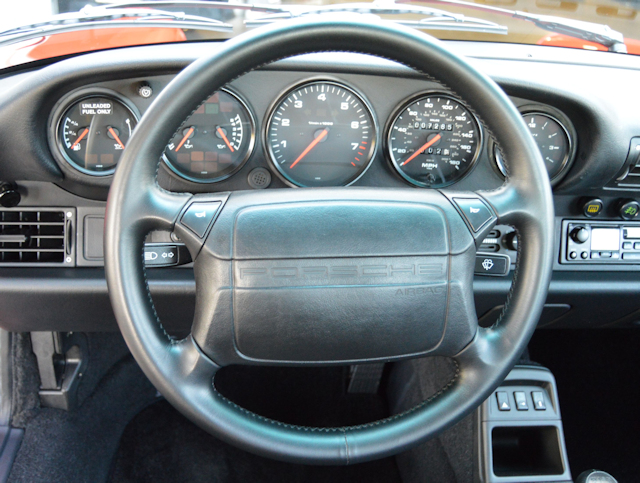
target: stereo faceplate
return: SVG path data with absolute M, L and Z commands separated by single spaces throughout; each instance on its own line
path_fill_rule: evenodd
M 640 222 L 569 220 L 564 220 L 562 224 L 562 249 L 560 263 L 565 264 L 640 264 Z

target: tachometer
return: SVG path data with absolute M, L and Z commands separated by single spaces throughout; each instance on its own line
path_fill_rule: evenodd
M 137 118 L 131 107 L 114 96 L 106 95 L 89 95 L 78 100 L 69 105 L 58 122 L 57 133 L 57 144 L 64 159 L 76 169 L 84 173 L 94 175 L 108 175 L 114 172 L 120 156 L 137 123 Z
M 253 150 L 255 138 L 255 123 L 251 112 L 245 103 L 235 94 L 226 90 L 220 90 L 205 102 L 188 118 L 183 127 L 170 142 L 165 151 L 165 161 L 174 172 L 184 178 L 198 182 L 216 182 L 227 178 L 239 170 L 249 158 Z
M 387 152 L 398 173 L 412 184 L 423 187 L 442 187 L 457 181 L 466 174 L 477 160 L 482 142 L 481 133 L 477 120 L 457 99 L 445 94 L 431 93 L 412 99 L 398 110 L 389 127 L 387 135 Z
M 314 81 L 294 88 L 277 101 L 271 112 L 265 131 L 265 144 L 272 163 L 285 180 L 294 185 L 304 187 L 333 186 L 349 185 L 358 179 L 367 169 L 375 151 L 376 127 L 373 116 L 365 101 L 352 89 L 341 84 L 328 81 Z

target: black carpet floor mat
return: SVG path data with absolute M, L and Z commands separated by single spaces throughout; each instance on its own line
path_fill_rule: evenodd
M 549 368 L 556 377 L 570 467 L 575 478 L 584 470 L 595 468 L 609 472 L 622 483 L 640 481 L 640 459 L 637 454 L 640 443 L 640 412 L 637 405 L 640 400 L 639 374 L 640 370 L 640 330 L 607 329 L 601 330 L 542 330 L 536 332 L 529 346 L 531 358 Z
M 120 482 L 238 482 L 380 482 L 391 483 L 401 481 L 394 458 L 346 467 L 326 467 L 288 464 L 258 457 L 225 444 L 194 425 L 163 400 L 142 411 L 126 428 L 111 470 L 111 482 Z M 216 378 L 216 386 L 223 394 L 244 407 L 265 416 L 289 423 L 319 426 L 333 426 L 357 424 L 383 418 L 388 414 L 383 398 L 376 395 L 346 395 L 343 368 L 323 368 L 303 369 L 299 368 L 229 367 L 219 372 Z

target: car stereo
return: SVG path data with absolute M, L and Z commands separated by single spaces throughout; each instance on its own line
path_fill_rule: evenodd
M 561 264 L 640 264 L 640 222 L 595 221 L 577 220 L 564 220 L 562 226 L 562 243 Z

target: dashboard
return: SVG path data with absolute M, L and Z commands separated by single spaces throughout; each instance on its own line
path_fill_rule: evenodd
M 399 64 L 365 55 L 342 53 L 307 55 L 281 61 L 248 73 L 201 101 L 188 119 L 176 119 L 176 134 L 168 140 L 157 172 L 160 186 L 170 191 L 198 193 L 266 189 L 297 189 L 321 186 L 358 186 L 459 191 L 496 189 L 503 183 L 508 167 L 488 132 L 465 101 L 436 82 Z M 13 194 L 19 205 L 0 209 L 0 325 L 13 330 L 113 330 L 115 325 L 105 288 L 102 253 L 102 225 L 109 186 L 120 156 L 141 117 L 178 72 L 217 44 L 192 44 L 137 47 L 92 53 L 4 73 L 0 80 L 0 178 L 0 196 Z M 539 148 L 553 186 L 557 229 L 557 255 L 549 298 L 540 326 L 573 327 L 634 324 L 640 320 L 640 277 L 640 221 L 640 115 L 640 100 L 635 91 L 640 79 L 640 61 L 634 57 L 545 47 L 484 43 L 449 42 L 451 46 L 500 84 L 520 111 Z M 178 240 L 170 233 L 152 233 L 147 240 L 152 254 L 171 258 L 170 268 L 150 271 L 151 289 L 161 314 L 178 328 L 189 324 L 195 291 L 192 271 Z M 498 225 L 478 249 L 482 257 L 476 280 L 476 308 L 482 323 L 490 324 L 503 305 L 517 254 L 518 238 L 512 228 Z M 25 310 L 33 294 L 50 304 L 48 312 L 38 306 Z M 505 271 L 483 269 L 489 261 L 503 264 Z

